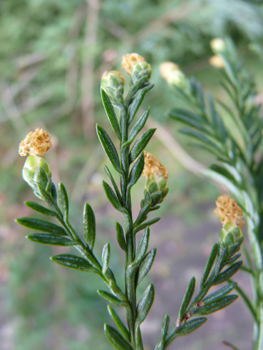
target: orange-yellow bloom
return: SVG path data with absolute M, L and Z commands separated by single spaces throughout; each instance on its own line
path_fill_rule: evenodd
M 150 153 L 146 152 L 144 152 L 144 164 L 143 175 L 145 175 L 147 179 L 153 174 L 159 176 L 163 176 L 167 182 L 168 178 L 168 173 L 164 166 Z
M 47 133 L 46 131 L 42 129 L 36 128 L 36 130 L 35 131 L 31 131 L 21 142 L 19 146 L 19 154 L 22 156 L 27 156 L 28 154 L 33 155 L 41 156 L 45 154 L 51 147 L 52 146 L 51 142 L 51 138 Z
M 131 66 L 135 63 L 140 62 L 144 62 L 145 60 L 144 58 L 136 53 L 130 53 L 132 54 L 127 54 L 122 57 L 122 62 L 121 64 L 125 71 L 129 74 L 131 74 Z
M 223 228 L 226 223 L 230 222 L 235 226 L 239 227 L 240 228 L 244 225 L 244 221 L 242 217 L 242 212 L 241 208 L 237 205 L 236 201 L 232 199 L 227 195 L 222 195 L 217 198 L 216 204 L 217 208 L 214 210 L 214 214 L 219 218 L 223 226 Z

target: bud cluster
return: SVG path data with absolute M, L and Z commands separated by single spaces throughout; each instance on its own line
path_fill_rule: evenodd
M 147 152 L 144 152 L 144 165 L 143 174 L 146 178 L 145 189 L 145 199 L 142 204 L 143 206 L 145 200 L 149 199 L 152 207 L 156 206 L 156 205 L 161 203 L 167 194 L 169 190 L 167 186 L 168 175 L 167 171 L 163 165 L 151 154 Z
M 48 135 L 46 131 L 42 129 L 37 128 L 34 132 L 32 131 L 22 140 L 19 146 L 19 154 L 22 156 L 27 156 L 27 154 L 34 155 L 43 155 L 50 149 L 52 145 L 50 141 L 51 137 Z
M 177 87 L 185 88 L 186 86 L 186 79 L 184 74 L 175 63 L 171 62 L 162 62 L 164 63 L 160 64 L 159 69 L 161 75 L 168 83 L 170 85 L 179 86 Z
M 242 212 L 241 208 L 237 205 L 236 201 L 232 199 L 227 195 L 223 195 L 217 198 L 216 205 L 218 207 L 214 210 L 214 214 L 219 218 L 223 226 L 220 232 L 220 236 L 219 236 L 221 243 L 225 246 L 229 246 L 237 243 L 241 244 L 244 238 L 242 233 L 241 228 L 244 224 L 244 221 L 242 217 Z

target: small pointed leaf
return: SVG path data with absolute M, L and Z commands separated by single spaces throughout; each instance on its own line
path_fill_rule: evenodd
M 235 263 L 228 268 L 217 276 L 213 283 L 213 285 L 216 285 L 224 282 L 233 276 L 239 269 L 243 262 L 241 261 L 239 261 Z
M 85 272 L 92 272 L 96 273 L 98 272 L 87 260 L 77 256 L 69 254 L 59 254 L 61 255 L 56 255 L 50 258 L 53 261 L 60 265 L 70 268 Z
M 108 96 L 104 90 L 102 88 L 101 90 L 101 96 L 104 107 L 106 113 L 110 123 L 115 133 L 119 140 L 121 140 L 121 136 L 119 124 L 112 104 Z
M 141 261 L 145 254 L 147 250 L 149 241 L 150 234 L 150 230 L 148 226 L 144 231 L 142 236 L 139 242 L 136 254 L 135 259 L 133 263 L 134 264 L 136 264 Z
M 151 268 L 152 265 L 156 254 L 156 248 L 154 248 L 148 252 L 145 256 L 141 263 L 140 263 L 138 276 L 137 283 L 138 285 L 147 274 Z
M 119 201 L 111 187 L 110 188 L 109 184 L 104 181 L 103 182 L 103 186 L 107 197 L 113 206 L 114 208 L 123 213 L 127 213 L 126 209 L 121 205 Z
M 205 315 L 210 314 L 217 311 L 222 309 L 226 307 L 235 301 L 238 297 L 237 295 L 227 295 L 229 296 L 224 296 L 206 304 L 204 306 L 200 306 L 195 312 L 194 314 L 197 315 Z
M 128 186 L 129 188 L 135 184 L 139 179 L 143 171 L 144 165 L 144 155 L 142 152 L 141 154 L 136 161 L 133 166 L 129 177 L 129 181 Z
M 109 315 L 110 315 L 112 319 L 115 323 L 118 329 L 123 336 L 127 341 L 130 341 L 130 333 L 129 331 L 123 323 L 118 315 L 114 309 L 109 305 L 107 307 Z
M 145 319 L 152 305 L 154 298 L 154 288 L 153 284 L 150 284 L 145 291 L 141 299 L 138 304 L 137 309 L 137 315 L 136 322 L 137 324 L 141 324 Z
M 206 265 L 201 281 L 200 286 L 203 287 L 210 273 L 212 267 L 216 258 L 217 254 L 218 254 L 220 245 L 217 242 L 213 247 L 212 249 Z
M 51 216 L 56 216 L 56 214 L 55 212 L 40 205 L 39 204 L 32 201 L 28 201 L 24 202 L 24 204 L 31 209 L 44 215 Z
M 126 341 L 118 331 L 109 325 L 105 323 L 104 328 L 104 332 L 106 336 L 109 341 L 116 349 L 121 350 L 133 350 L 132 346 Z
M 49 234 L 39 233 L 35 233 L 37 234 L 32 234 L 25 237 L 28 239 L 34 242 L 44 244 L 54 245 L 63 246 L 71 246 L 77 244 L 77 242 L 73 241 L 69 238 L 68 237 L 60 236 Z
M 180 336 L 184 336 L 191 333 L 201 326 L 206 322 L 207 318 L 205 317 L 201 317 L 193 320 L 189 321 L 180 329 L 179 330 L 176 334 L 176 335 Z
M 91 207 L 88 203 L 85 203 L 84 207 L 83 216 L 83 233 L 85 241 L 87 242 L 91 250 L 93 249 L 95 241 L 96 233 L 96 225 L 95 216 L 93 211 Z
M 121 174 L 123 173 L 123 172 L 120 166 L 120 163 L 117 151 L 112 141 L 106 131 L 101 127 L 97 124 L 96 128 L 98 137 L 104 150 L 110 161 L 116 170 Z
M 110 252 L 110 246 L 109 242 L 105 244 L 102 251 L 102 272 L 104 276 L 109 266 Z
M 63 214 L 63 218 L 64 217 L 66 221 L 68 217 L 68 211 L 69 205 L 68 200 L 68 196 L 64 185 L 60 182 L 58 186 L 58 195 L 59 203 Z
M 165 338 L 167 334 L 169 329 L 170 319 L 169 315 L 167 314 L 166 314 L 163 319 L 162 324 L 161 332 L 162 334 L 162 339 L 166 339 Z
M 149 129 L 140 136 L 133 146 L 130 152 L 130 161 L 133 162 L 141 153 L 145 148 L 152 137 L 156 129 Z
M 103 298 L 109 302 L 117 306 L 123 307 L 127 307 L 128 306 L 127 302 L 123 301 L 122 301 L 116 297 L 112 294 L 106 291 L 101 290 L 97 290 L 97 293 Z
M 184 316 L 186 310 L 190 302 L 192 297 L 195 290 L 195 277 L 193 277 L 190 281 L 190 282 L 184 296 L 182 303 L 180 307 L 179 314 L 179 319 L 182 320 Z
M 135 138 L 143 128 L 148 118 L 150 110 L 150 108 L 148 108 L 142 115 L 132 128 L 129 134 L 129 137 L 128 141 L 122 146 L 125 146 L 131 143 L 132 143 Z
M 21 225 L 37 231 L 52 233 L 52 234 L 62 236 L 67 236 L 66 232 L 62 227 L 52 223 L 39 219 L 27 217 L 24 217 L 16 219 L 16 222 Z
M 127 246 L 124 233 L 122 226 L 117 222 L 116 225 L 116 234 L 117 240 L 119 244 L 120 248 L 126 252 L 127 250 Z

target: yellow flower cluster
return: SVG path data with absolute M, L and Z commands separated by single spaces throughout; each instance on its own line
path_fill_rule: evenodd
M 47 133 L 46 131 L 42 129 L 37 128 L 34 132 L 32 131 L 22 140 L 19 146 L 19 153 L 21 156 L 25 156 L 29 155 L 27 154 L 40 156 L 45 154 L 51 147 L 52 146 L 51 141 L 50 143 L 51 138 Z
M 222 195 L 217 198 L 216 204 L 217 208 L 214 210 L 214 214 L 219 218 L 223 226 L 223 228 L 226 223 L 230 222 L 234 225 L 240 228 L 244 225 L 244 221 L 242 217 L 242 212 L 241 208 L 237 205 L 236 201 L 232 199 L 227 195 Z
M 136 62 L 144 62 L 145 60 L 144 58 L 136 53 L 130 53 L 132 54 L 127 54 L 122 57 L 122 62 L 121 64 L 124 70 L 129 74 L 131 74 L 131 66 Z
M 168 173 L 164 166 L 150 153 L 146 152 L 144 152 L 144 164 L 143 175 L 144 175 L 147 177 L 145 178 L 149 178 L 151 174 L 154 174 L 158 176 L 163 176 L 166 180 L 167 182 L 168 178 Z

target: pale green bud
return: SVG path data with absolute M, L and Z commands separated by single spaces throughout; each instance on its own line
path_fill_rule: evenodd
M 216 38 L 210 41 L 210 46 L 212 50 L 215 54 L 224 53 L 226 50 L 226 44 L 224 40 L 220 38 Z
M 37 185 L 41 187 L 41 188 L 45 190 L 48 183 L 51 179 L 51 172 L 48 163 L 42 158 L 38 156 L 29 155 L 26 160 L 22 171 L 22 177 L 35 192 L 40 195 L 38 192 L 38 188 Z
M 119 104 L 119 103 L 123 103 L 123 94 L 125 81 L 120 72 L 116 71 L 112 71 L 108 72 L 105 72 L 102 77 L 101 82 L 101 87 L 107 94 L 113 102 Z
M 141 61 L 133 63 L 130 69 L 131 75 L 131 77 L 133 85 L 139 80 L 149 81 L 150 77 L 151 77 L 152 71 L 150 64 L 149 64 L 145 61 Z
M 222 245 L 226 247 L 230 247 L 230 246 L 235 244 L 239 244 L 241 245 L 244 239 L 242 232 L 240 228 L 234 224 L 228 221 L 220 231 L 219 238 Z
M 161 175 L 151 174 L 149 178 L 146 180 L 145 187 L 145 196 L 148 192 L 149 193 L 151 201 L 151 206 L 153 207 L 162 202 L 168 193 L 169 189 L 167 186 L 167 182 L 164 176 Z
M 164 62 L 160 64 L 159 69 L 161 76 L 167 81 L 169 85 L 176 86 L 181 87 L 179 88 L 185 89 L 187 86 L 187 80 L 184 74 L 175 63 L 171 62 Z

